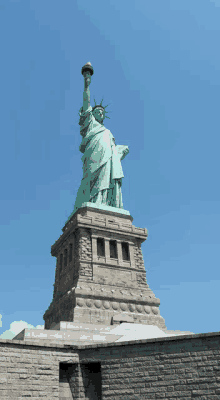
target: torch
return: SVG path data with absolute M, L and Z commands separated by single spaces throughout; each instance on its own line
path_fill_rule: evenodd
M 87 62 L 82 68 L 81 72 L 84 77 L 84 83 L 83 102 L 83 111 L 86 111 L 90 105 L 90 93 L 89 86 L 91 82 L 91 76 L 93 75 L 94 71 L 92 66 L 90 62 Z

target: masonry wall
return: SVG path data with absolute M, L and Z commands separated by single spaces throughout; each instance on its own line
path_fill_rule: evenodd
M 180 399 L 215 400 L 220 399 L 220 333 L 192 335 L 162 339 L 153 339 L 122 344 L 82 346 L 75 347 L 68 345 L 28 342 L 23 342 L 0 339 L 0 400 L 6 400 L 21 399 L 25 398 L 38 399 L 46 398 L 50 400 L 62 398 L 63 389 L 68 390 L 69 395 L 68 399 L 86 399 L 86 390 L 84 381 L 80 377 L 81 372 L 87 363 L 99 362 L 101 366 L 101 400 L 166 399 Z M 60 363 L 68 363 L 72 372 L 71 380 L 74 390 L 68 387 L 68 380 L 60 382 Z
M 168 400 L 175 399 L 188 400 L 192 399 L 203 400 L 215 400 L 220 399 L 220 333 L 211 335 L 207 334 L 176 337 L 164 340 L 160 339 L 155 339 L 148 340 L 148 343 L 138 343 L 134 345 L 128 344 L 129 345 L 101 348 L 94 350 L 81 350 L 80 355 L 80 362 L 100 360 L 102 372 L 102 386 L 103 400 L 110 400 L 164 399 Z
M 17 400 L 31 398 L 31 400 L 44 398 L 50 400 L 59 399 L 59 362 L 77 363 L 79 359 L 78 352 L 64 349 L 65 348 L 57 348 L 57 346 L 49 347 L 46 345 L 33 345 L 18 341 L 5 340 L 1 339 L 0 342 L 0 400 Z

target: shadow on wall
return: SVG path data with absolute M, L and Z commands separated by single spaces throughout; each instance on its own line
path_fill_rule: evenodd
M 100 363 L 71 364 L 64 363 L 60 363 L 59 378 L 59 398 L 72 399 L 73 394 L 75 397 L 77 394 L 76 392 L 79 387 L 83 390 L 85 398 L 89 400 L 101 400 L 101 367 Z

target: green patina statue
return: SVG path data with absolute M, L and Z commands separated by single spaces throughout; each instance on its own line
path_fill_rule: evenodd
M 129 152 L 128 146 L 120 146 L 115 144 L 115 140 L 110 130 L 106 129 L 103 124 L 106 112 L 102 104 L 96 105 L 92 108 L 90 105 L 90 93 L 89 86 L 91 82 L 91 77 L 94 72 L 90 63 L 87 63 L 82 69 L 82 73 L 84 77 L 84 82 L 83 105 L 80 110 L 80 133 L 82 136 L 82 141 L 79 149 L 83 154 L 82 158 L 83 164 L 83 178 L 77 194 L 74 208 L 74 212 L 81 207 L 83 203 L 92 203 L 98 207 L 108 206 L 115 207 L 119 209 L 123 209 L 121 186 L 122 186 L 123 171 L 122 170 L 121 161 Z

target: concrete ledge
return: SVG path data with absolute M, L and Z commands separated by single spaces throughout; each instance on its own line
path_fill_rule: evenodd
M 77 322 L 60 321 L 60 322 L 54 325 L 50 330 L 57 330 L 59 331 L 70 330 L 74 332 L 78 331 L 85 332 L 87 331 L 92 332 L 104 332 L 108 333 L 109 332 L 116 327 L 114 326 L 105 325 L 97 324 L 93 324 Z
M 121 346 L 131 345 L 138 344 L 138 345 L 151 343 L 170 342 L 170 343 L 180 341 L 191 340 L 195 341 L 198 339 L 208 338 L 212 339 L 214 337 L 218 338 L 220 336 L 220 332 L 212 332 L 210 333 L 204 333 L 187 335 L 169 336 L 161 338 L 156 338 L 140 340 L 136 340 L 124 342 L 104 343 L 99 343 L 87 345 L 77 345 L 65 344 L 58 342 L 52 342 L 48 340 L 31 340 L 25 341 L 10 339 L 0 339 L 0 344 L 7 344 L 19 346 L 23 347 L 30 346 L 39 347 L 66 348 L 85 349 L 93 348 L 112 347 L 110 348 Z
M 65 223 L 65 225 L 66 225 L 77 211 L 84 208 L 90 208 L 95 209 L 98 211 L 107 211 L 113 213 L 121 214 L 122 215 L 126 215 L 130 216 L 130 212 L 127 210 L 122 209 L 114 207 L 102 205 L 98 206 L 94 203 L 88 202 L 84 202 L 86 203 L 82 203 L 81 207 L 73 211 L 70 215 Z
M 98 206 L 94 203 L 88 202 L 86 202 L 82 204 L 80 208 L 91 207 L 89 208 L 94 208 L 98 210 L 101 210 L 108 211 L 125 215 L 129 215 L 130 217 L 130 212 L 127 210 L 120 208 L 119 208 L 103 205 Z

